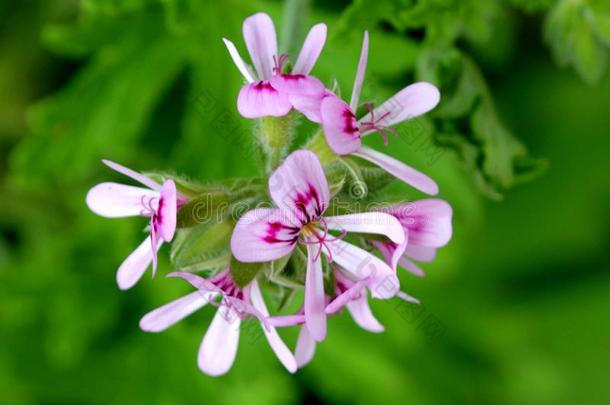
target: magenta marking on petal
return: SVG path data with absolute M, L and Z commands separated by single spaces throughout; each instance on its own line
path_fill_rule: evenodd
M 344 120 L 344 126 L 343 131 L 350 136 L 359 137 L 360 135 L 355 114 L 351 110 L 347 108 L 344 110 L 342 115 Z
M 267 225 L 266 235 L 261 239 L 269 244 L 280 243 L 288 243 L 292 244 L 296 242 L 298 238 L 300 229 L 299 228 L 287 226 L 282 223 L 278 221 L 268 222 Z M 278 234 L 283 230 L 287 230 L 288 235 L 291 236 L 289 239 L 279 239 Z
M 273 93 L 277 93 L 277 90 L 267 81 L 259 81 L 254 87 L 255 90 L 260 91 L 267 91 Z

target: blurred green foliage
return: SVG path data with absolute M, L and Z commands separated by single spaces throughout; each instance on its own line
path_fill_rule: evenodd
M 262 10 L 272 14 L 282 34 L 283 3 L 277 1 L 99 0 L 0 2 L 0 306 L 0 404 L 135 403 L 166 404 L 198 403 L 287 404 L 301 403 L 528 404 L 610 404 L 607 310 L 610 303 L 609 212 L 610 198 L 608 118 L 610 111 L 610 79 L 607 73 L 610 39 L 608 2 L 600 0 L 396 0 L 314 1 L 302 17 L 305 27 L 320 20 L 328 24 L 331 37 L 314 72 L 327 83 L 337 80 L 344 93 L 350 92 L 363 29 L 371 30 L 371 51 L 363 99 L 378 102 L 413 80 L 426 79 L 440 86 L 444 99 L 437 110 L 420 120 L 402 125 L 388 152 L 412 164 L 438 180 L 442 197 L 453 204 L 455 237 L 421 281 L 402 274 L 405 290 L 424 301 L 420 308 L 395 302 L 374 302 L 373 309 L 387 329 L 381 336 L 363 332 L 345 315 L 331 319 L 329 333 L 312 364 L 294 376 L 287 374 L 263 340 L 242 341 L 233 371 L 218 380 L 201 375 L 196 366 L 196 351 L 213 311 L 202 311 L 159 336 L 140 332 L 137 321 L 145 313 L 190 289 L 178 280 L 167 280 L 169 248 L 164 248 L 158 277 L 144 280 L 126 294 L 115 287 L 114 270 L 142 237 L 143 223 L 137 219 L 115 220 L 97 218 L 84 206 L 85 191 L 99 180 L 123 180 L 99 163 L 107 157 L 137 169 L 171 171 L 205 182 L 257 174 L 256 152 L 248 142 L 252 124 L 236 115 L 235 98 L 242 81 L 219 38 L 232 38 L 242 50 L 241 21 L 248 15 Z M 185 267 L 201 261 L 203 253 L 222 254 L 222 247 L 193 245 L 179 251 Z M 397 184 L 392 195 L 410 199 L 419 195 Z M 286 330 L 284 336 L 293 346 L 296 331 Z M 300 140 L 313 128 L 302 122 Z M 556 68 L 552 59 L 576 72 Z M 369 142 L 382 149 L 380 138 Z

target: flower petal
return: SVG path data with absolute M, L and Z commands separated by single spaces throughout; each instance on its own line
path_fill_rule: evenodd
M 240 114 L 246 118 L 260 118 L 266 116 L 284 116 L 290 111 L 292 107 L 287 94 L 279 92 L 267 81 L 261 81 L 245 85 L 240 91 L 238 96 L 237 107 Z
M 366 292 L 363 292 L 360 297 L 347 303 L 347 308 L 355 322 L 361 327 L 366 330 L 377 333 L 384 331 L 384 328 L 374 316 L 369 305 Z
M 222 290 L 214 284 L 208 280 L 202 277 L 192 273 L 186 272 L 174 272 L 167 274 L 167 278 L 172 278 L 176 277 L 181 278 L 186 281 L 194 287 L 201 291 L 208 292 L 212 292 L 215 294 L 224 294 Z
M 324 94 L 325 88 L 323 83 L 318 79 L 314 77 L 301 74 L 281 74 L 272 76 L 269 81 L 273 88 L 281 93 L 289 95 L 297 95 L 313 97 L 320 97 Z
M 275 29 L 273 22 L 267 14 L 263 13 L 258 13 L 246 18 L 243 24 L 243 35 L 252 61 L 260 79 L 266 80 L 273 75 L 274 60 L 274 56 L 277 56 L 277 41 Z
M 452 234 L 452 208 L 446 201 L 438 199 L 424 199 L 391 208 L 388 212 L 398 218 L 403 227 L 407 228 L 411 244 L 437 248 L 446 245 L 451 238 Z
M 399 257 L 398 264 L 406 270 L 415 275 L 419 277 L 424 277 L 425 273 L 420 267 L 410 260 L 403 256 L 403 257 Z
M 316 342 L 311 335 L 307 327 L 303 325 L 300 330 L 296 346 L 295 355 L 296 360 L 298 368 L 302 368 L 312 360 L 315 353 Z
M 357 110 L 362 88 L 364 78 L 366 69 L 368 54 L 369 42 L 369 38 L 368 31 L 364 32 L 363 42 L 356 75 L 353 88 L 352 93 L 350 104 L 350 108 L 353 112 Z
M 139 324 L 141 329 L 148 332 L 161 332 L 193 313 L 204 306 L 208 303 L 213 293 L 208 293 L 201 291 L 195 291 L 187 295 L 177 299 L 150 312 L 141 319 Z
M 240 324 L 241 322 L 239 317 L 235 311 L 221 304 L 215 316 L 205 335 L 200 347 L 198 355 L 198 364 L 200 369 L 205 373 L 211 376 L 219 376 L 225 374 L 231 367 L 235 358 L 239 342 Z
M 231 239 L 231 249 L 235 258 L 242 262 L 265 262 L 274 260 L 287 255 L 291 253 L 298 239 L 300 227 L 295 227 L 287 216 L 279 209 L 258 208 L 248 212 L 240 218 L 235 227 Z
M 159 197 L 159 192 L 144 188 L 109 182 L 105 182 L 97 185 L 90 189 L 86 197 L 86 202 L 89 208 L 95 213 L 101 216 L 112 218 L 134 216 L 140 216 L 146 209 L 144 204 L 151 199 Z
M 291 72 L 295 73 L 308 75 L 317 61 L 325 43 L 327 32 L 326 24 L 320 23 L 313 26 L 310 30 L 304 42 L 298 57 Z
M 316 341 L 321 341 L 325 339 L 326 332 L 325 295 L 323 281 L 323 275 L 321 263 L 321 258 L 319 257 L 314 260 L 316 253 L 316 247 L 312 245 L 307 245 L 308 257 L 308 261 L 305 285 L 305 298 L 304 305 L 306 325 L 311 335 Z
M 164 241 L 169 242 L 172 240 L 176 230 L 177 214 L 177 194 L 175 182 L 170 179 L 165 181 L 161 190 L 161 200 L 158 211 L 160 224 L 159 235 Z
M 395 295 L 398 290 L 399 284 L 394 271 L 382 260 L 361 248 L 341 240 L 335 240 L 327 244 L 329 251 L 323 250 L 326 255 L 330 253 L 333 261 L 344 269 L 344 271 L 356 280 L 371 279 L 368 285 L 371 290 L 372 294 L 375 298 L 389 298 Z
M 336 297 L 326 306 L 325 311 L 328 315 L 337 313 L 345 307 L 347 303 L 356 298 L 362 294 L 366 294 L 364 290 L 368 283 L 370 279 L 363 279 L 354 283 L 345 291 Z M 335 272 L 338 281 L 341 273 Z
M 377 117 L 375 123 L 378 126 L 385 127 L 393 125 L 421 115 L 433 109 L 440 102 L 440 91 L 433 85 L 426 82 L 419 82 L 410 85 L 403 89 L 385 102 L 373 110 L 372 114 L 368 113 L 358 121 L 361 122 L 370 122 L 373 116 Z M 375 131 L 371 130 L 363 134 L 365 135 Z
M 405 250 L 404 254 L 409 257 L 418 261 L 425 262 L 430 262 L 434 260 L 436 256 L 436 248 L 429 247 L 409 244 Z
M 134 286 L 144 273 L 153 260 L 153 256 L 156 252 L 153 253 L 150 237 L 144 240 L 125 260 L 118 269 L 116 276 L 117 283 L 120 289 L 125 290 Z M 156 246 L 157 252 L 163 243 L 160 240 Z
M 334 152 L 340 155 L 344 155 L 358 151 L 361 145 L 360 133 L 355 115 L 348 105 L 344 101 L 333 95 L 324 98 L 321 103 L 320 112 L 321 121 L 324 134 L 329 145 Z
M 295 109 L 306 116 L 310 121 L 317 123 L 321 123 L 321 104 L 323 99 L 329 96 L 333 96 L 335 95 L 326 89 L 321 95 L 309 96 L 299 95 L 293 94 L 289 95 L 289 100 L 293 107 Z
M 248 67 L 239 54 L 234 44 L 230 40 L 223 38 L 223 41 L 228 49 L 229 53 L 235 64 L 248 83 L 252 83 L 255 81 L 254 76 Z
M 299 314 L 297 315 L 284 315 L 271 317 L 268 319 L 269 325 L 277 327 L 285 327 L 299 325 L 304 323 L 305 321 L 304 315 Z
M 438 193 L 438 185 L 431 178 L 394 158 L 384 154 L 363 146 L 361 149 L 353 154 L 369 161 L 377 165 L 392 175 L 419 190 L 430 195 L 434 195 Z
M 325 217 L 329 229 L 351 232 L 377 234 L 386 236 L 396 244 L 400 244 L 404 242 L 405 238 L 405 233 L 399 221 L 392 215 L 381 212 L 364 212 L 360 213 L 339 216 Z
M 307 224 L 311 219 L 320 217 L 329 205 L 330 193 L 326 177 L 319 159 L 314 153 L 306 150 L 298 150 L 289 155 L 269 178 L 269 192 L 275 204 L 287 213 L 291 214 L 290 223 Z
M 399 244 L 382 242 L 378 241 L 372 241 L 373 246 L 375 246 L 380 252 L 384 258 L 384 259 L 391 267 L 395 272 L 399 262 L 405 251 L 408 244 L 408 237 L 406 237 L 403 243 Z M 408 236 L 408 234 L 405 235 Z
M 267 327 L 261 322 L 262 327 L 270 346 L 277 356 L 280 361 L 286 368 L 289 372 L 294 373 L 297 369 L 297 363 L 292 353 L 291 352 L 282 340 L 274 327 L 272 326 Z M 269 317 L 269 313 L 259 288 L 257 280 L 255 278 L 249 287 L 252 304 L 261 314 L 267 318 Z
M 157 190 L 157 191 L 161 189 L 161 185 L 155 181 L 144 175 L 112 161 L 103 159 L 102 161 L 105 165 L 118 172 L 137 181 L 153 190 Z

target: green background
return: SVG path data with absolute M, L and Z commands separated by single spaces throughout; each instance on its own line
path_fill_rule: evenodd
M 424 302 L 418 309 L 395 302 L 373 302 L 373 310 L 387 330 L 379 335 L 360 330 L 346 314 L 330 319 L 328 337 L 309 366 L 292 376 L 283 369 L 264 340 L 241 342 L 234 368 L 223 378 L 201 375 L 196 364 L 197 348 L 214 311 L 205 309 L 161 334 L 146 334 L 137 327 L 144 313 L 190 290 L 183 282 L 162 278 L 171 268 L 164 248 L 157 278 L 146 277 L 128 293 L 117 290 L 114 270 L 143 237 L 141 219 L 108 220 L 93 215 L 83 203 L 87 190 L 99 181 L 122 179 L 99 163 L 105 157 L 139 170 L 171 170 L 204 181 L 253 174 L 258 163 L 248 151 L 250 124 L 236 114 L 235 98 L 242 81 L 220 39 L 230 37 L 246 57 L 240 31 L 243 18 L 259 10 L 272 14 L 282 35 L 283 3 L 271 1 L 38 1 L 0 2 L 0 404 L 226 404 L 370 403 L 431 404 L 610 404 L 610 259 L 609 255 L 610 225 L 610 77 L 605 69 L 610 52 L 610 16 L 604 2 L 588 1 L 355 1 L 314 2 L 297 20 L 306 26 L 322 20 L 328 24 L 331 37 L 314 72 L 328 84 L 335 76 L 348 95 L 364 27 L 371 30 L 368 97 L 380 101 L 414 79 L 428 76 L 421 62 L 431 47 L 442 56 L 459 49 L 482 72 L 481 81 L 471 80 L 470 85 L 489 94 L 467 111 L 423 120 L 424 126 L 434 123 L 433 139 L 441 157 L 431 162 L 428 148 L 413 140 L 391 140 L 388 151 L 438 179 L 442 197 L 454 206 L 454 237 L 421 279 L 401 274 L 404 289 Z M 485 165 L 506 163 L 516 173 L 523 168 L 494 143 L 505 129 L 488 129 L 489 140 L 477 136 L 477 126 L 467 122 L 476 108 L 492 99 L 497 112 L 484 118 L 505 125 L 547 169 L 518 179 L 491 172 Z M 456 93 L 450 84 L 451 69 L 439 71 L 442 95 Z M 463 95 L 453 99 L 458 107 L 473 104 Z M 282 333 L 293 348 L 296 330 Z M 474 157 L 455 145 L 467 142 Z M 370 143 L 381 148 L 380 138 Z

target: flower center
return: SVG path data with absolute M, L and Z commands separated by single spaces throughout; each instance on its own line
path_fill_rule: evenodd
M 319 218 L 312 220 L 301 228 L 301 233 L 305 238 L 300 239 L 300 243 L 307 245 L 319 244 L 319 249 L 314 257 L 314 261 L 319 258 L 324 248 L 326 249 L 330 263 L 333 261 L 331 249 L 329 247 L 329 242 L 334 242 L 344 238 L 347 232 L 343 230 L 338 237 L 333 237 L 329 234 L 327 222 L 323 217 L 319 217 Z
M 375 116 L 373 103 L 364 103 L 363 106 L 368 109 L 371 116 L 370 121 L 362 122 L 360 124 L 361 131 L 364 132 L 371 130 L 376 131 L 381 135 L 384 140 L 384 145 L 387 146 L 389 142 L 387 132 L 391 133 L 393 136 L 397 136 L 397 133 L 395 129 L 391 127 L 379 124 L 379 122 L 385 118 L 390 115 L 390 111 L 387 112 L 376 118 Z
M 288 59 L 288 55 L 284 53 L 284 54 L 279 55 L 279 57 L 276 55 L 273 56 L 274 63 L 275 65 L 273 68 L 273 72 L 278 75 L 283 73 L 284 64 L 285 64 Z

